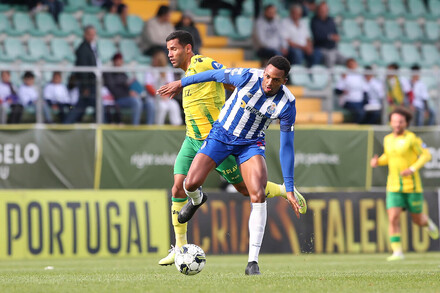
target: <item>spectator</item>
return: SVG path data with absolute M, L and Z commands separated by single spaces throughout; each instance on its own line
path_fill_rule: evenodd
M 126 4 L 122 3 L 124 1 L 120 0 L 108 0 L 101 6 L 104 8 L 110 13 L 118 14 L 119 15 L 124 26 L 127 26 L 127 24 L 128 8 Z
M 365 86 L 366 86 L 365 90 L 367 97 L 367 102 L 364 107 L 366 113 L 365 120 L 365 124 L 380 124 L 381 115 L 382 111 L 382 102 L 385 96 L 385 94 L 383 86 L 383 82 L 378 79 L 370 72 L 365 74 Z M 370 71 L 372 70 L 372 66 L 366 66 L 364 70 Z
M 159 8 L 157 13 L 155 17 L 145 22 L 143 28 L 141 36 L 141 49 L 145 55 L 153 55 L 154 52 L 158 50 L 162 50 L 167 53 L 166 43 L 166 39 L 169 34 L 174 31 L 174 27 L 170 21 L 170 7 L 163 5 L 159 7 Z
M 356 60 L 349 58 L 346 63 L 348 71 L 339 81 L 336 86 L 336 93 L 341 95 L 340 100 L 340 105 L 342 106 L 350 112 L 353 122 L 360 124 L 363 123 L 365 117 L 364 102 L 364 96 L 365 84 L 364 77 L 356 71 L 358 66 Z
M 19 87 L 18 94 L 18 98 L 19 98 L 18 102 L 21 107 L 16 108 L 21 110 L 15 118 L 16 120 L 10 123 L 21 123 L 21 116 L 24 109 L 28 109 L 31 113 L 36 111 L 36 106 L 39 96 L 38 91 L 34 85 L 35 83 L 35 76 L 31 71 L 26 71 L 23 76 L 23 84 Z M 43 107 L 43 113 L 46 123 L 52 123 L 52 119 L 50 111 L 48 104 L 44 100 Z
M 103 86 L 101 89 L 102 102 L 104 107 L 104 114 L 105 122 L 113 124 L 113 123 L 118 124 L 122 123 L 121 122 L 121 115 L 119 107 L 115 102 L 115 100 L 111 93 L 107 87 Z
M 336 25 L 332 17 L 328 16 L 328 6 L 325 2 L 321 2 L 318 6 L 316 15 L 312 18 L 311 23 L 311 27 L 314 43 L 314 48 L 320 50 L 324 58 L 324 62 L 327 67 L 332 67 L 336 64 L 342 64 L 346 63 L 346 58 L 342 55 L 340 53 L 337 48 L 337 44 L 340 39 L 340 37 L 337 31 Z
M 227 1 L 219 0 L 202 0 L 199 7 L 211 9 L 213 18 L 217 16 L 219 12 L 220 9 L 225 10 L 229 10 L 231 14 L 233 21 L 235 22 L 236 17 L 240 15 L 242 10 L 242 5 L 244 1 L 244 0 Z
M 59 15 L 63 10 L 64 8 L 64 4 L 62 1 L 58 0 L 28 0 L 27 3 L 29 10 L 33 13 L 37 13 L 43 11 L 47 11 L 53 16 L 54 20 L 58 23 L 58 19 Z
M 96 107 L 96 78 L 94 72 L 82 72 L 76 74 L 76 80 L 79 92 L 79 98 L 77 103 L 74 108 L 67 117 L 65 123 L 72 123 L 79 122 L 84 114 L 87 107 Z M 80 44 L 75 53 L 76 59 L 75 66 L 82 66 L 95 67 L 101 63 L 98 56 L 96 41 L 96 29 L 90 25 L 84 28 L 84 38 L 82 43 Z
M 53 110 L 58 111 L 58 117 L 60 122 L 64 123 L 66 117 L 70 110 L 73 105 L 71 101 L 71 98 L 68 91 L 67 86 L 62 83 L 62 77 L 61 72 L 54 72 L 52 78 L 51 82 L 45 86 L 43 93 L 44 98 L 48 104 Z
M 287 42 L 286 42 L 282 33 L 283 29 L 279 20 L 277 16 L 277 11 L 275 5 L 270 4 L 264 7 L 264 15 L 258 18 L 255 25 L 254 35 L 258 47 L 257 54 L 262 60 L 263 68 L 267 60 L 276 55 L 281 55 L 286 57 L 291 61 L 293 56 L 288 56 Z
M 286 40 L 289 46 L 289 55 L 294 57 L 290 60 L 291 64 L 303 64 L 304 57 L 307 61 L 308 66 L 312 66 L 320 63 L 321 59 L 321 55 L 319 50 L 314 50 L 312 42 L 310 36 L 310 32 L 308 24 L 306 20 L 302 18 L 302 7 L 299 5 L 293 5 L 290 9 L 290 18 L 285 19 L 282 25 Z
M 435 114 L 434 110 L 430 107 L 429 103 L 429 95 L 427 87 L 420 79 L 420 66 L 418 65 L 411 66 L 412 74 L 413 74 L 411 80 L 411 89 L 409 93 L 409 99 L 411 103 L 414 108 L 415 114 L 415 126 L 421 126 L 425 125 L 425 115 L 428 119 L 427 125 L 435 125 Z
M 387 70 L 395 72 L 391 73 L 388 73 L 386 78 L 387 92 L 387 98 L 389 105 L 393 108 L 401 105 L 407 107 L 410 105 L 408 98 L 408 95 L 411 89 L 410 83 L 408 79 L 404 77 L 399 77 L 396 73 L 399 69 L 399 65 L 396 63 L 392 63 L 387 66 Z
M 194 24 L 193 17 L 192 19 L 192 14 L 189 12 L 185 12 L 180 20 L 176 25 L 175 28 L 177 30 L 183 30 L 187 31 L 192 35 L 194 42 L 194 46 L 193 51 L 195 54 L 199 54 L 199 50 L 202 45 L 202 43 L 200 35 L 198 30 Z
M 165 120 L 167 115 L 169 120 L 172 125 L 182 125 L 182 117 L 180 107 L 178 103 L 175 99 L 169 99 L 168 97 L 164 97 L 156 96 L 156 89 L 160 88 L 161 86 L 174 81 L 174 73 L 171 69 L 167 71 L 148 71 L 145 76 L 145 80 L 147 92 L 151 97 L 156 97 L 157 101 L 156 122 L 159 126 L 165 124 Z M 162 51 L 158 51 L 153 55 L 152 64 L 153 67 L 160 67 L 164 70 L 168 63 L 167 57 Z
M 7 113 L 10 107 L 11 109 L 11 116 L 14 116 L 15 111 L 14 107 L 19 106 L 18 101 L 18 97 L 16 93 L 15 87 L 13 85 L 10 80 L 10 71 L 1 71 L 0 94 L 0 124 L 5 124 L 7 119 Z
M 106 72 L 103 76 L 104 80 L 104 84 L 109 90 L 112 96 L 114 97 L 116 105 L 120 108 L 128 108 L 131 110 L 132 120 L 132 125 L 139 125 L 141 116 L 142 108 L 142 103 L 140 98 L 136 92 L 130 89 L 131 82 L 126 73 L 122 72 Z M 123 55 L 121 53 L 117 53 L 112 58 L 114 67 L 122 67 L 124 63 L 123 59 Z
M 286 8 L 290 7 L 293 5 L 300 5 L 302 9 L 302 17 L 307 17 L 310 13 L 315 12 L 316 8 L 316 5 L 315 0 L 285 0 Z

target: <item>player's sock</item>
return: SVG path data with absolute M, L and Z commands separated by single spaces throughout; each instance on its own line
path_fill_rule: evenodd
M 402 254 L 402 248 L 401 239 L 401 235 L 399 234 L 394 234 L 390 236 L 391 247 L 393 252 L 393 254 Z
M 193 205 L 195 205 L 195 206 L 200 204 L 202 200 L 202 196 L 201 187 L 198 188 L 194 191 L 188 191 L 185 186 L 186 178 L 183 183 L 183 187 L 185 192 L 192 200 Z
M 437 225 L 431 220 L 433 219 L 428 218 L 428 222 L 427 227 L 429 236 L 433 239 L 435 240 L 439 238 L 439 231 Z
M 268 181 L 266 186 L 265 193 L 267 198 L 272 198 L 276 196 L 281 196 L 285 198 L 287 198 L 285 187 L 282 185 L 278 184 Z
M 267 206 L 266 202 L 262 203 L 252 203 L 252 210 L 249 219 L 249 253 L 248 262 L 252 262 L 254 261 L 258 263 L 258 258 L 261 245 L 264 234 L 267 216 Z
M 176 247 L 178 247 L 179 248 L 188 243 L 187 240 L 187 223 L 182 224 L 178 222 L 177 217 L 178 219 L 178 214 L 182 208 L 187 202 L 187 198 L 176 198 L 172 197 L 172 204 L 171 209 L 172 223 L 174 230 L 176 241 Z

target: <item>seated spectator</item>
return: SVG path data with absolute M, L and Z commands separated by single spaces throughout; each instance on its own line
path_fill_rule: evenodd
M 180 107 L 178 102 L 174 99 L 170 99 L 167 97 L 161 97 L 156 94 L 156 89 L 160 88 L 163 85 L 174 81 L 174 73 L 171 69 L 167 71 L 148 71 L 145 76 L 145 81 L 147 93 L 152 97 L 153 97 L 157 100 L 156 121 L 157 125 L 161 125 L 165 124 L 165 120 L 167 115 L 171 125 L 182 125 L 182 116 Z M 153 67 L 160 67 L 163 69 L 165 69 L 168 63 L 166 54 L 161 51 L 158 51 L 153 55 L 152 64 Z
M 192 16 L 190 12 L 185 12 L 180 20 L 175 26 L 176 31 L 177 30 L 183 30 L 187 31 L 192 35 L 194 42 L 194 46 L 193 51 L 195 54 L 199 54 L 199 50 L 202 45 L 202 43 L 200 35 L 198 30 L 194 24 L 194 22 Z
M 314 42 L 314 48 L 320 51 L 324 58 L 324 62 L 326 66 L 330 68 L 337 64 L 346 64 L 346 58 L 339 52 L 337 48 L 337 44 L 340 40 L 340 37 L 337 31 L 336 25 L 333 18 L 328 15 L 328 6 L 325 2 L 321 2 L 318 6 L 316 15 L 312 18 L 311 22 L 311 26 L 312 34 Z
M 428 117 L 427 125 L 435 125 L 435 114 L 434 110 L 430 107 L 429 102 L 429 95 L 427 86 L 420 80 L 420 65 L 415 65 L 411 67 L 411 69 L 413 74 L 411 80 L 411 89 L 409 93 L 409 99 L 413 108 L 415 113 L 415 120 L 414 122 L 416 126 L 425 126 L 425 117 Z
M 211 10 L 212 12 L 212 18 L 216 17 L 219 13 L 219 9 L 225 10 L 229 10 L 233 21 L 235 24 L 235 21 L 236 17 L 240 15 L 242 10 L 242 7 L 244 0 L 227 1 L 221 0 L 202 0 L 200 3 L 200 7 L 203 8 L 207 8 Z
M 367 97 L 367 103 L 363 106 L 366 113 L 365 120 L 365 124 L 380 124 L 382 109 L 382 102 L 385 96 L 385 94 L 383 86 L 383 82 L 370 73 L 366 73 L 365 76 L 365 86 L 366 86 L 365 90 Z M 372 66 L 366 66 L 364 70 L 370 71 L 372 70 Z
M 356 71 L 358 66 L 356 60 L 351 58 L 347 60 L 346 64 L 348 71 L 339 81 L 336 86 L 336 93 L 340 95 L 340 105 L 349 111 L 351 115 L 353 122 L 360 124 L 364 121 L 365 116 L 364 103 L 364 98 L 365 84 L 364 77 Z
M 60 122 L 64 123 L 66 116 L 70 111 L 74 103 L 72 103 L 71 98 L 68 91 L 67 86 L 62 83 L 62 77 L 61 72 L 54 72 L 52 77 L 52 81 L 46 85 L 43 92 L 43 96 L 46 101 L 50 107 L 54 110 L 58 112 L 58 117 Z
M 35 112 L 36 110 L 36 106 L 39 96 L 37 88 L 34 86 L 35 82 L 35 76 L 32 72 L 28 71 L 23 74 L 23 84 L 19 87 L 18 94 L 18 104 L 16 108 L 18 112 L 14 114 L 14 121 L 8 122 L 9 123 L 20 123 L 21 121 L 22 112 L 26 109 L 30 111 Z M 43 113 L 46 123 L 52 123 L 52 119 L 50 111 L 48 104 L 44 100 L 43 107 Z
M 299 5 L 293 5 L 290 9 L 290 17 L 284 20 L 283 21 L 283 26 L 282 24 L 284 36 L 289 46 L 289 55 L 294 57 L 290 60 L 291 64 L 298 64 L 302 65 L 305 58 L 309 67 L 320 63 L 321 59 L 321 55 L 319 50 L 314 50 L 312 41 L 311 41 L 309 28 L 308 23 L 305 19 L 302 19 L 302 7 Z
M 28 0 L 27 2 L 29 10 L 33 13 L 39 13 L 37 12 L 47 11 L 53 16 L 54 20 L 58 23 L 59 14 L 63 11 L 64 7 L 64 3 L 62 1 L 58 0 Z
M 122 3 L 124 1 L 120 0 L 108 0 L 101 6 L 104 8 L 110 13 L 118 14 L 119 15 L 124 26 L 127 26 L 127 24 L 128 8 L 126 4 Z
M 388 73 L 386 78 L 387 94 L 387 98 L 389 105 L 393 108 L 396 106 L 402 106 L 409 107 L 410 105 L 409 99 L 408 95 L 411 89 L 410 83 L 408 79 L 404 77 L 400 77 L 394 72 L 392 73 Z M 398 71 L 400 66 L 396 63 L 392 63 L 387 66 L 387 70 L 392 71 Z
M 102 103 L 104 107 L 104 115 L 105 123 L 114 124 L 120 124 L 121 122 L 121 115 L 119 107 L 115 102 L 114 98 L 107 87 L 103 86 L 101 90 Z
M 105 72 L 103 75 L 104 80 L 104 84 L 109 90 L 112 95 L 115 99 L 116 104 L 120 108 L 127 108 L 131 109 L 132 121 L 132 125 L 139 125 L 141 116 L 142 107 L 142 103 L 140 98 L 134 90 L 130 90 L 130 86 L 131 82 L 128 77 L 126 73 L 122 72 Z M 123 57 L 121 53 L 117 53 L 112 57 L 114 67 L 120 67 L 124 65 Z
M 0 92 L 0 124 L 5 124 L 7 120 L 7 113 L 9 109 L 11 104 L 13 105 L 17 105 L 18 103 L 18 96 L 16 93 L 15 87 L 13 85 L 10 80 L 10 72 L 8 71 L 2 71 L 1 73 Z
M 264 7 L 264 15 L 258 18 L 255 25 L 254 37 L 258 48 L 257 53 L 258 57 L 262 59 L 262 66 L 264 67 L 265 63 L 272 57 L 276 55 L 281 55 L 288 58 L 291 63 L 292 61 L 292 56 L 288 56 L 288 49 L 287 43 L 282 34 L 283 29 L 277 15 L 277 11 L 275 5 L 270 4 Z
M 153 55 L 156 50 L 162 50 L 167 54 L 166 39 L 169 34 L 174 31 L 174 27 L 170 21 L 170 7 L 163 5 L 159 7 L 159 8 L 157 13 L 155 17 L 145 22 L 143 28 L 141 35 L 141 49 L 144 54 L 149 55 Z

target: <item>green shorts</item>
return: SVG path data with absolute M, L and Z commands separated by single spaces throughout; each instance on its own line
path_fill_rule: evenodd
M 417 214 L 422 212 L 423 208 L 423 204 L 424 198 L 422 193 L 411 193 L 395 192 L 391 192 L 387 191 L 386 196 L 386 203 L 387 209 L 394 207 L 400 207 L 406 210 L 406 209 L 411 213 Z
M 192 162 L 195 156 L 202 145 L 204 141 L 202 140 L 198 140 L 188 137 L 186 137 L 177 156 L 174 166 L 174 174 L 180 174 L 187 175 Z M 239 183 L 243 181 L 243 180 L 234 156 L 229 156 L 215 169 L 220 175 L 224 177 L 227 182 L 231 184 L 235 184 Z

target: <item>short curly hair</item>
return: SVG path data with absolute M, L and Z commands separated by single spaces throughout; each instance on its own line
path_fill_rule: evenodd
M 398 114 L 404 116 L 406 121 L 407 125 L 409 125 L 412 118 L 412 114 L 409 110 L 402 106 L 396 106 L 393 111 L 389 114 L 389 120 L 391 120 L 391 116 L 394 114 Z

